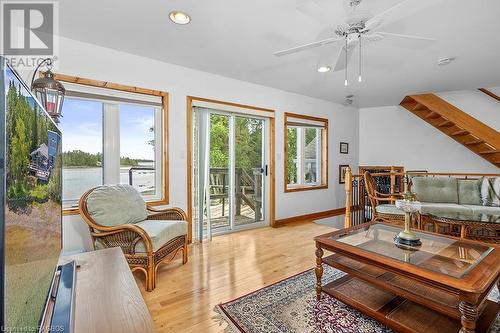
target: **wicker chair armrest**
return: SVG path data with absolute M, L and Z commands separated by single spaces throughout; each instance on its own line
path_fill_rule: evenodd
M 402 197 L 402 194 L 398 193 L 383 193 L 376 191 L 375 190 L 375 194 L 379 197 Z
M 122 224 L 124 225 L 112 226 L 113 227 L 101 226 L 95 229 L 99 232 L 93 232 L 91 233 L 93 237 L 102 239 L 103 243 L 111 247 L 117 246 L 121 247 L 124 252 L 128 254 L 135 254 L 135 247 L 138 242 L 142 240 L 147 253 L 152 253 L 153 251 L 152 241 L 148 235 L 143 229 L 136 225 L 130 224 Z
M 150 213 L 147 219 L 150 220 L 176 220 L 187 221 L 187 216 L 185 212 L 181 209 L 176 207 L 172 208 L 160 209 L 154 208 L 150 206 L 147 206 L 147 209 Z

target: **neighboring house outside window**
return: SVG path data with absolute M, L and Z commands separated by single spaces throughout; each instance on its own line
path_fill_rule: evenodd
M 327 119 L 309 116 L 285 113 L 285 192 L 298 191 L 323 188 L 327 188 L 327 154 L 326 147 L 327 141 L 328 123 Z

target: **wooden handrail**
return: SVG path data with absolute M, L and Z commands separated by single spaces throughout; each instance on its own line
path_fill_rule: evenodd
M 417 175 L 430 176 L 470 176 L 483 177 L 481 176 L 488 177 L 500 177 L 500 173 L 450 173 L 428 172 L 417 172 L 397 173 L 399 172 L 390 173 L 386 172 L 388 173 L 371 173 L 372 176 L 390 176 L 388 175 L 401 176 L 409 175 L 413 176 Z M 362 178 L 363 176 L 364 175 L 356 174 L 355 174 L 350 175 L 354 178 Z
M 479 88 L 478 90 L 495 99 L 498 101 L 500 101 L 500 96 L 497 95 L 489 90 L 485 88 Z

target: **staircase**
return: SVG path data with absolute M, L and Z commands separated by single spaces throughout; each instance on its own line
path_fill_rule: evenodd
M 500 169 L 500 133 L 494 129 L 479 121 L 473 117 L 433 94 L 424 94 L 407 96 L 401 101 L 400 105 L 417 116 L 458 142 L 488 161 Z

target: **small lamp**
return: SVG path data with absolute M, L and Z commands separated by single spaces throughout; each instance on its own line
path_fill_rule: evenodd
M 61 83 L 54 79 L 54 75 L 51 71 L 52 67 L 52 58 L 45 58 L 37 67 L 33 75 L 31 86 L 31 90 L 42 104 L 48 113 L 56 123 L 59 123 L 59 117 L 61 116 L 62 106 L 64 101 L 65 89 Z M 37 73 L 39 68 L 46 63 L 48 70 L 41 74 L 44 76 L 35 80 L 35 76 Z

